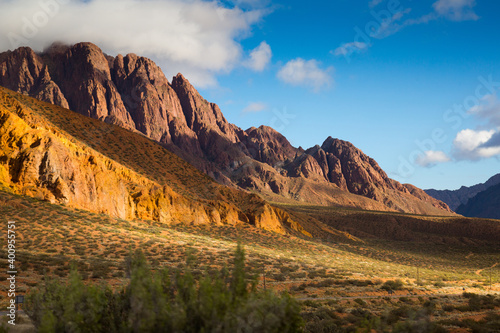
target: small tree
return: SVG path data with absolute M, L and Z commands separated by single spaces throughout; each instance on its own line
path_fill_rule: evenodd
M 73 267 L 70 273 L 69 280 L 65 285 L 56 280 L 45 280 L 43 286 L 39 291 L 32 294 L 28 299 L 26 310 L 36 326 L 39 327 L 39 332 L 101 332 L 103 329 L 101 319 L 107 305 L 105 301 L 105 289 L 99 286 L 85 285 L 75 268 Z

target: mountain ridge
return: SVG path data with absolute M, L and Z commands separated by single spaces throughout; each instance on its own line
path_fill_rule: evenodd
M 297 232 L 309 236 L 299 224 L 291 219 L 286 212 L 270 205 L 256 195 L 220 185 L 175 155 L 145 136 L 83 116 L 71 111 L 24 96 L 0 87 L 0 183 L 12 192 L 76 208 L 130 220 L 136 219 L 151 220 L 167 224 L 251 224 L 259 228 L 283 234 Z M 147 154 L 154 156 L 147 165 L 141 162 Z M 56 118 L 59 123 L 50 121 Z M 140 169 L 135 165 L 144 165 Z
M 306 150 L 293 147 L 284 136 L 267 126 L 243 130 L 227 121 L 218 106 L 205 100 L 181 73 L 176 75 L 170 83 L 156 64 L 150 60 L 133 54 L 113 57 L 104 54 L 96 45 L 89 43 L 80 43 L 72 46 L 54 45 L 39 55 L 27 47 L 0 54 L 0 85 L 62 107 L 72 109 L 81 114 L 143 134 L 161 144 L 222 184 L 257 192 L 270 200 L 292 200 L 316 204 L 342 204 L 369 209 L 395 211 L 423 214 L 452 214 L 447 205 L 427 195 L 413 186 L 401 184 L 389 178 L 376 162 L 350 143 L 330 137 L 322 144 Z M 344 193 L 364 196 L 372 201 L 349 196 Z
M 468 200 L 472 198 L 481 192 L 486 190 L 492 186 L 500 184 L 500 174 L 496 174 L 488 179 L 486 182 L 467 187 L 468 186 L 462 186 L 456 190 L 444 190 L 426 189 L 425 192 L 431 196 L 437 199 L 446 203 L 452 210 L 456 211 L 460 205 L 467 205 Z
M 500 183 L 487 187 L 485 190 L 478 193 L 467 201 L 467 203 L 460 205 L 457 209 L 457 213 L 469 217 L 476 217 L 485 218 L 500 219 Z

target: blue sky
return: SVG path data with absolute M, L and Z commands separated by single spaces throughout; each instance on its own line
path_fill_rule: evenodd
M 150 57 L 161 66 L 168 78 L 181 71 L 209 101 L 218 103 L 227 119 L 244 129 L 262 124 L 274 127 L 286 136 L 293 145 L 307 148 L 321 143 L 329 136 L 350 141 L 377 161 L 391 178 L 423 188 L 451 189 L 483 182 L 500 171 L 500 103 L 497 98 L 500 87 L 499 2 L 482 0 L 433 0 L 429 1 L 393 0 L 282 1 L 262 0 L 207 1 L 199 0 L 0 0 L 0 51 L 26 45 L 40 51 L 55 41 L 74 43 L 82 41 L 94 42 L 110 55 L 133 53 Z
M 480 147 L 497 134 L 500 124 L 500 107 L 495 100 L 500 84 L 495 85 L 493 90 L 481 89 L 477 99 L 476 88 L 484 85 L 477 77 L 500 83 L 499 38 L 500 25 L 497 16 L 500 11 L 500 4 L 492 1 L 399 1 L 383 1 L 371 7 L 369 1 L 294 1 L 268 3 L 273 10 L 252 30 L 252 34 L 241 43 L 248 51 L 265 41 L 272 49 L 272 57 L 267 67 L 261 73 L 242 68 L 218 77 L 220 88 L 202 89 L 207 98 L 220 104 L 227 119 L 243 128 L 263 124 L 276 126 L 295 146 L 310 147 L 321 143 L 329 136 L 350 141 L 377 161 L 389 176 L 399 181 L 412 183 L 422 188 L 453 189 L 482 182 L 500 171 L 499 164 L 500 149 Z M 314 62 L 316 68 L 331 77 L 318 87 L 306 78 L 300 84 L 279 76 L 280 71 L 289 62 L 298 58 Z M 360 36 L 358 32 L 381 26 L 379 16 L 387 33 Z M 399 20 L 386 21 L 387 14 L 394 5 L 402 16 Z M 365 43 L 343 54 L 341 46 L 353 42 Z M 284 109 L 285 121 L 276 121 Z M 490 102 L 481 98 L 490 94 Z M 478 112 L 471 111 L 477 105 Z

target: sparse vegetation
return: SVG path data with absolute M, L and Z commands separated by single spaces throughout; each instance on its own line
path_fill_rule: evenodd
M 397 279 L 399 280 L 389 280 L 384 283 L 381 287 L 382 290 L 391 291 L 397 290 L 401 290 L 403 288 L 404 284 L 401 280 Z
M 266 332 L 298 332 L 302 326 L 302 319 L 299 314 L 300 308 L 297 302 L 286 294 L 279 296 L 271 291 L 257 291 L 255 281 L 248 281 L 243 250 L 239 246 L 235 254 L 233 268 L 230 274 L 225 270 L 215 276 L 205 275 L 197 281 L 192 272 L 193 257 L 189 257 L 185 270 L 163 270 L 152 272 L 142 252 L 137 252 L 128 263 L 130 279 L 126 287 L 113 291 L 108 285 L 84 284 L 76 269 L 71 270 L 69 281 L 65 284 L 53 279 L 48 279 L 41 288 L 33 291 L 29 297 L 26 310 L 40 332 L 161 332 L 237 332 L 243 330 Z
M 359 243 L 326 242 L 322 243 L 294 237 L 289 238 L 247 226 L 206 226 L 164 225 L 150 221 L 128 221 L 52 204 L 0 191 L 0 213 L 18 221 L 18 233 L 25 238 L 20 242 L 18 256 L 23 273 L 18 285 L 27 290 L 43 287 L 42 275 L 66 281 L 69 277 L 71 262 L 76 265 L 85 285 L 98 285 L 105 282 L 115 291 L 127 283 L 127 270 L 122 261 L 131 251 L 140 247 L 156 272 L 166 267 L 171 272 L 187 269 L 185 258 L 189 252 L 196 253 L 197 260 L 192 266 L 192 276 L 200 280 L 207 274 L 214 276 L 223 270 L 237 242 L 244 244 L 247 251 L 248 274 L 259 277 L 256 289 L 263 290 L 263 267 L 266 272 L 266 290 L 286 290 L 299 299 L 307 298 L 311 304 L 303 303 L 302 316 L 306 323 L 306 331 L 316 332 L 323 327 L 326 332 L 335 325 L 340 332 L 369 327 L 382 331 L 388 327 L 394 328 L 399 322 L 411 321 L 411 317 L 399 316 L 396 321 L 386 320 L 384 313 L 404 306 L 416 310 L 422 306 L 433 313 L 432 322 L 448 327 L 447 317 L 471 312 L 470 306 L 477 309 L 478 302 L 467 297 L 428 299 L 440 288 L 433 285 L 438 281 L 445 281 L 450 293 L 461 294 L 463 286 L 480 297 L 478 313 L 489 313 L 493 300 L 483 298 L 485 278 L 474 272 L 489 265 L 495 260 L 495 247 L 476 247 L 474 260 L 461 267 L 459 247 L 455 258 L 447 253 L 440 255 L 419 244 L 414 245 L 432 268 L 420 268 L 420 277 L 427 282 L 423 287 L 415 284 L 416 263 L 410 266 L 391 261 L 396 257 L 407 255 L 397 246 L 385 262 L 381 256 L 368 256 L 379 251 L 385 255 L 387 250 L 374 243 L 360 247 Z M 404 284 L 394 297 L 382 298 L 388 294 L 382 287 L 385 281 L 399 280 Z M 493 287 L 498 284 L 498 267 L 494 267 L 492 277 Z M 374 295 L 372 299 L 360 298 L 366 306 L 354 300 L 362 295 Z M 321 319 L 314 317 L 314 311 L 322 311 Z M 284 277 L 283 282 L 273 279 L 274 275 Z M 353 309 L 366 310 L 370 313 L 352 312 Z M 2 279 L 0 286 L 5 287 L 7 283 Z M 499 309 L 498 303 L 493 303 L 495 310 Z M 6 260 L 3 250 L 0 259 Z M 0 294 L 5 295 L 4 287 Z M 49 253 L 48 249 L 57 249 Z

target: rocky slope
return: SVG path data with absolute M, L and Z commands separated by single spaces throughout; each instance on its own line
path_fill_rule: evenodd
M 487 188 L 486 190 L 480 192 L 468 200 L 466 204 L 462 204 L 458 207 L 456 211 L 460 214 L 469 217 L 478 217 L 487 218 L 500 219 L 500 184 L 496 184 Z
M 193 224 L 231 224 L 248 223 L 260 228 L 284 234 L 294 231 L 307 234 L 298 223 L 292 220 L 287 213 L 266 203 L 256 195 L 220 185 L 158 144 L 142 135 L 80 115 L 71 111 L 24 96 L 0 87 L 0 183 L 16 193 L 130 220 L 135 218 L 153 220 L 168 224 L 182 223 Z
M 20 48 L 14 51 L 0 54 L 0 85 L 21 93 L 73 110 L 83 115 L 141 133 L 162 144 L 170 150 L 221 183 L 258 192 L 271 200 L 280 201 L 296 201 L 319 204 L 335 204 L 353 206 L 366 209 L 389 210 L 422 214 L 451 214 L 448 206 L 410 185 L 403 185 L 389 178 L 377 163 L 348 142 L 329 137 L 323 144 L 306 150 L 293 147 L 284 136 L 269 127 L 251 128 L 245 131 L 227 121 L 218 106 L 205 100 L 181 73 L 174 77 L 171 83 L 167 80 L 158 66 L 148 59 L 132 54 L 114 57 L 106 55 L 96 46 L 90 43 L 82 43 L 72 46 L 54 45 L 39 55 L 28 48 Z
M 474 197 L 479 193 L 486 190 L 491 187 L 500 184 L 500 174 L 498 174 L 493 176 L 484 183 L 483 183 L 468 187 L 464 186 L 457 190 L 440 190 L 430 189 L 424 190 L 427 194 L 441 201 L 446 203 L 452 210 L 456 211 L 460 205 L 466 205 L 469 199 Z

